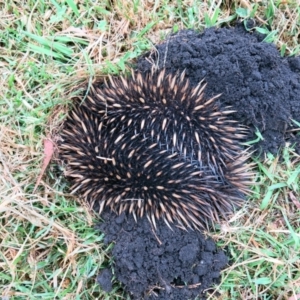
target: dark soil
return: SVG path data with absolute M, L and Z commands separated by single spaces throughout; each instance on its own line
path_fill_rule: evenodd
M 108 268 L 106 268 L 101 271 L 97 277 L 97 281 L 98 283 L 105 292 L 111 292 L 113 287 L 112 278 L 113 277 L 112 270 Z
M 296 149 L 300 154 L 300 137 L 288 130 L 293 128 L 291 117 L 300 123 L 300 58 L 281 58 L 274 45 L 263 42 L 263 36 L 245 31 L 242 25 L 235 28 L 209 29 L 200 34 L 191 30 L 183 31 L 169 37 L 166 42 L 156 46 L 156 50 L 146 54 L 137 60 L 137 68 L 141 71 L 148 71 L 155 62 L 161 67 L 165 67 L 168 72 L 185 71 L 193 86 L 204 78 L 208 84 L 205 92 L 207 97 L 222 93 L 219 99 L 221 105 L 231 105 L 237 112 L 232 116 L 242 124 L 249 126 L 251 132 L 247 140 L 256 139 L 255 131 L 257 127 L 265 139 L 252 146 L 262 154 L 268 152 L 277 153 L 286 142 L 296 143 Z M 147 219 L 143 219 L 135 223 L 132 217 L 116 216 L 112 213 L 106 212 L 103 216 L 104 222 L 99 225 L 99 229 L 104 232 L 106 243 L 115 242 L 112 254 L 114 258 L 114 274 L 118 280 L 124 284 L 124 289 L 132 295 L 132 299 L 193 299 L 199 294 L 201 299 L 206 299 L 203 291 L 218 282 L 220 271 L 227 263 L 227 258 L 223 251 L 217 250 L 215 243 L 198 232 L 188 232 L 175 228 L 173 232 L 162 222 L 158 222 L 158 229 L 155 236 Z M 98 281 L 104 290 L 111 290 L 111 271 L 107 269 L 98 276 Z
M 171 35 L 166 42 L 156 46 L 156 50 L 143 55 L 137 62 L 137 69 L 143 72 L 150 70 L 152 63 L 157 64 L 160 68 L 165 67 L 168 72 L 176 72 L 186 70 L 186 75 L 192 84 L 197 85 L 203 78 L 207 84 L 205 93 L 208 98 L 218 94 L 222 94 L 219 100 L 223 105 L 231 105 L 236 112 L 232 117 L 250 128 L 251 132 L 248 138 L 249 141 L 257 138 L 255 132 L 257 127 L 261 133 L 264 139 L 253 146 L 261 154 L 268 152 L 275 154 L 286 142 L 297 143 L 295 147 L 297 152 L 300 153 L 300 137 L 289 131 L 294 128 L 291 118 L 300 122 L 300 57 L 281 57 L 275 45 L 263 42 L 264 35 L 247 32 L 242 24 L 234 28 L 208 29 L 201 33 L 190 30 L 182 31 L 175 35 Z
M 204 290 L 219 282 L 220 272 L 226 265 L 228 260 L 223 251 L 217 249 L 215 242 L 211 239 L 206 239 L 200 232 L 192 231 L 187 232 L 181 229 L 174 227 L 172 232 L 163 221 L 157 221 L 157 231 L 154 232 L 146 218 L 140 220 L 136 223 L 131 215 L 126 218 L 125 214 L 118 216 L 110 212 L 105 212 L 101 216 L 105 221 L 97 226 L 101 231 L 105 233 L 105 243 L 116 242 L 112 252 L 114 259 L 114 270 L 116 278 L 124 285 L 125 289 L 132 295 L 132 299 L 145 299 L 149 300 L 160 299 L 162 300 L 173 299 L 183 300 L 192 299 L 200 295 L 198 299 L 206 299 L 203 293 Z M 107 268 L 99 275 L 97 279 L 103 290 L 110 291 L 112 274 Z

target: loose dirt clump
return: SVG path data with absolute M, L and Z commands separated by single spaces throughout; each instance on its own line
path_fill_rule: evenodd
M 136 223 L 132 216 L 126 217 L 124 213 L 118 216 L 111 212 L 105 212 L 101 216 L 105 221 L 98 225 L 98 229 L 105 233 L 105 244 L 116 242 L 112 252 L 114 259 L 114 270 L 116 278 L 124 285 L 125 289 L 132 295 L 132 299 L 145 299 L 149 300 L 160 299 L 176 299 L 180 300 L 185 299 L 195 299 L 196 296 L 201 295 L 200 299 L 205 299 L 203 292 L 214 284 L 219 283 L 220 272 L 226 265 L 228 260 L 224 252 L 217 249 L 215 242 L 211 239 L 206 239 L 199 231 L 187 231 L 174 227 L 172 231 L 162 220 L 157 221 L 157 230 L 155 231 L 150 225 L 149 221 L 145 218 L 141 219 Z M 104 290 L 109 290 L 110 286 L 110 282 L 107 278 L 108 271 L 103 271 L 98 277 L 98 281 Z

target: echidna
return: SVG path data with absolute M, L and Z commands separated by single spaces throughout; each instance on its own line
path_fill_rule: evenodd
M 100 212 L 107 206 L 118 213 L 126 212 L 133 214 L 135 219 L 144 215 L 156 226 L 156 219 L 163 218 L 169 227 L 173 221 L 183 227 L 200 228 L 212 222 L 219 221 L 219 216 L 226 216 L 234 206 L 240 206 L 244 199 L 244 194 L 248 192 L 252 174 L 247 172 L 249 166 L 246 163 L 248 156 L 240 145 L 245 136 L 246 129 L 227 117 L 232 111 L 219 105 L 216 100 L 218 96 L 206 100 L 203 94 L 205 85 L 201 83 L 193 88 L 183 74 L 165 74 L 165 70 L 153 70 L 147 73 L 133 72 L 130 78 L 111 78 L 104 84 L 93 84 L 83 104 L 77 102 L 65 122 L 60 149 L 61 157 L 67 166 L 66 173 L 73 183 L 72 190 L 77 192 Z

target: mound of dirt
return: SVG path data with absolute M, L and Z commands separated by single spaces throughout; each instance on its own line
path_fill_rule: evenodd
M 256 127 L 262 134 L 264 139 L 253 146 L 260 153 L 270 152 L 275 153 L 287 142 L 297 143 L 296 148 L 300 154 L 300 138 L 289 130 L 293 127 L 291 119 L 300 122 L 300 58 L 281 58 L 274 45 L 263 42 L 264 37 L 258 34 L 246 32 L 241 25 L 234 28 L 208 29 L 200 34 L 191 30 L 182 31 L 169 37 L 166 42 L 156 46 L 156 50 L 145 54 L 137 62 L 137 69 L 143 72 L 149 71 L 152 64 L 157 64 L 160 68 L 165 67 L 168 72 L 180 72 L 184 70 L 191 83 L 195 85 L 203 79 L 207 82 L 206 94 L 207 98 L 221 93 L 219 100 L 222 106 L 231 105 L 236 112 L 232 117 L 250 128 L 249 140 L 256 139 Z M 227 256 L 216 247 L 215 243 L 198 232 L 185 231 L 175 228 L 173 232 L 162 222 L 157 222 L 158 229 L 155 235 L 148 221 L 144 218 L 135 223 L 132 217 L 118 216 L 111 212 L 105 212 L 102 216 L 104 220 L 98 227 L 105 235 L 106 243 L 115 242 L 112 253 L 114 260 L 114 270 L 116 278 L 124 284 L 124 288 L 132 295 L 132 299 L 193 299 L 198 295 L 205 300 L 203 291 L 218 282 L 220 271 L 227 263 Z M 98 276 L 98 281 L 105 290 L 111 290 L 111 271 L 107 269 Z
M 96 227 L 105 233 L 105 244 L 116 242 L 112 252 L 114 259 L 114 270 L 116 278 L 124 285 L 125 290 L 129 292 L 133 299 L 161 300 L 172 299 L 184 300 L 193 299 L 199 295 L 201 299 L 206 299 L 203 291 L 215 284 L 219 282 L 220 272 L 226 265 L 228 260 L 224 252 L 217 249 L 215 242 L 211 239 L 206 239 L 200 232 L 192 231 L 187 231 L 174 227 L 172 232 L 163 221 L 157 221 L 157 232 L 152 229 L 149 222 L 146 218 L 141 219 L 136 223 L 131 215 L 127 217 L 123 214 L 119 216 L 107 211 L 101 215 L 104 221 Z M 99 275 L 97 279 L 103 289 L 107 291 L 111 290 L 111 280 L 108 279 L 110 270 L 106 269 Z
M 292 144 L 296 143 L 295 149 L 300 154 L 300 136 L 290 131 L 295 125 L 290 119 L 300 122 L 300 57 L 281 57 L 278 51 L 274 45 L 263 41 L 264 36 L 260 34 L 247 32 L 242 24 L 232 28 L 208 29 L 201 33 L 191 30 L 185 30 L 169 37 L 164 43 L 157 45 L 155 50 L 147 53 L 137 60 L 137 69 L 143 72 L 150 71 L 152 63 L 166 69 L 168 73 L 186 70 L 186 75 L 192 84 L 197 85 L 203 78 L 207 84 L 205 93 L 208 98 L 221 93 L 219 100 L 222 105 L 231 106 L 237 111 L 232 117 L 241 123 L 248 126 L 251 132 L 247 140 L 253 140 L 257 138 L 255 132 L 257 127 L 264 139 L 260 141 L 253 146 L 260 154 L 269 152 L 276 154 L 280 148 L 288 141 Z

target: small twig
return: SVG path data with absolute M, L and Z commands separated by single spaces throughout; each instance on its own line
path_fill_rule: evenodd
M 292 129 L 285 131 L 288 132 L 295 132 L 300 131 L 300 128 L 294 128 L 296 129 Z
M 169 44 L 170 40 L 170 35 L 167 40 L 165 54 L 164 56 L 163 67 L 165 67 L 165 65 L 167 57 Z
M 187 288 L 185 287 L 190 288 L 198 288 L 196 287 L 201 286 L 201 283 L 196 283 L 198 284 L 186 285 L 170 285 L 174 288 Z

